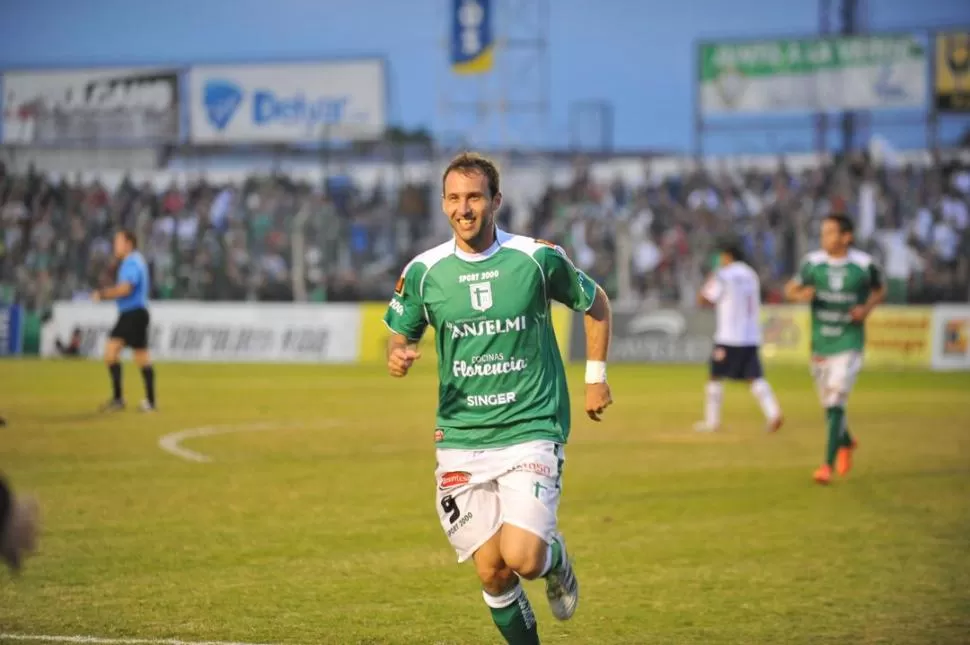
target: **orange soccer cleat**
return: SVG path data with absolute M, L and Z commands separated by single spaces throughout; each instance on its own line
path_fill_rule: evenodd
M 853 452 L 857 447 L 857 443 L 854 439 L 849 446 L 844 446 L 840 448 L 837 454 L 836 465 L 836 472 L 841 476 L 846 476 L 851 469 L 853 464 Z
M 813 477 L 816 483 L 826 485 L 830 483 L 832 476 L 832 467 L 826 464 L 823 464 L 814 472 Z

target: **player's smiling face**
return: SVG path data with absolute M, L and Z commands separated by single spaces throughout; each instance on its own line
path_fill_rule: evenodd
M 475 170 L 465 172 L 454 170 L 444 179 L 443 210 L 448 217 L 455 234 L 459 247 L 468 252 L 480 252 L 488 248 L 494 241 L 494 216 L 501 203 L 501 193 L 491 196 L 487 177 L 481 171 Z

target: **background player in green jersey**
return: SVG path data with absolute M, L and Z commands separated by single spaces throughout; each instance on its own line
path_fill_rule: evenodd
M 518 579 L 545 578 L 547 598 L 554 615 L 562 621 L 571 617 L 578 603 L 578 583 L 557 524 L 565 446 L 570 430 L 569 394 L 562 361 L 554 334 L 550 308 L 552 300 L 586 313 L 587 361 L 585 410 L 596 421 L 612 401 L 606 378 L 606 360 L 610 336 L 610 304 L 603 290 L 574 266 L 558 246 L 498 230 L 494 219 L 502 201 L 497 168 L 491 161 L 472 153 L 457 156 L 443 173 L 442 205 L 454 232 L 452 239 L 415 257 L 404 270 L 384 319 L 392 334 L 387 352 L 390 375 L 403 378 L 419 355 L 414 346 L 429 325 L 434 328 L 439 372 L 439 393 L 435 435 L 437 506 L 440 522 L 460 561 L 473 559 L 493 621 L 508 643 L 520 645 L 539 643 L 535 616 Z
M 845 408 L 850 393 L 862 364 L 865 339 L 865 320 L 874 307 L 884 300 L 885 292 L 882 275 L 871 256 L 850 246 L 853 240 L 853 224 L 847 216 L 838 214 L 826 217 L 822 222 L 820 240 L 822 249 L 806 255 L 797 275 L 785 286 L 786 297 L 791 301 L 811 304 L 812 352 L 812 371 L 821 403 L 826 411 L 828 438 L 825 461 L 814 473 L 814 480 L 824 485 L 831 481 L 833 466 L 841 476 L 847 474 L 852 464 L 852 456 L 857 444 L 848 431 Z

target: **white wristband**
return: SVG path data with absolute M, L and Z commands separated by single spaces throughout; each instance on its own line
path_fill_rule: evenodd
M 607 363 L 604 361 L 596 361 L 588 360 L 586 364 L 585 384 L 590 384 L 605 383 L 607 379 Z

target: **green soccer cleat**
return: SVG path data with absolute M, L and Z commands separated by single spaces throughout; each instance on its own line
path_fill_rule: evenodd
M 575 612 L 578 605 L 579 595 L 579 585 L 567 553 L 564 538 L 559 533 L 556 537 L 562 547 L 562 562 L 558 568 L 549 572 L 546 577 L 546 594 L 552 614 L 559 620 L 569 620 Z

